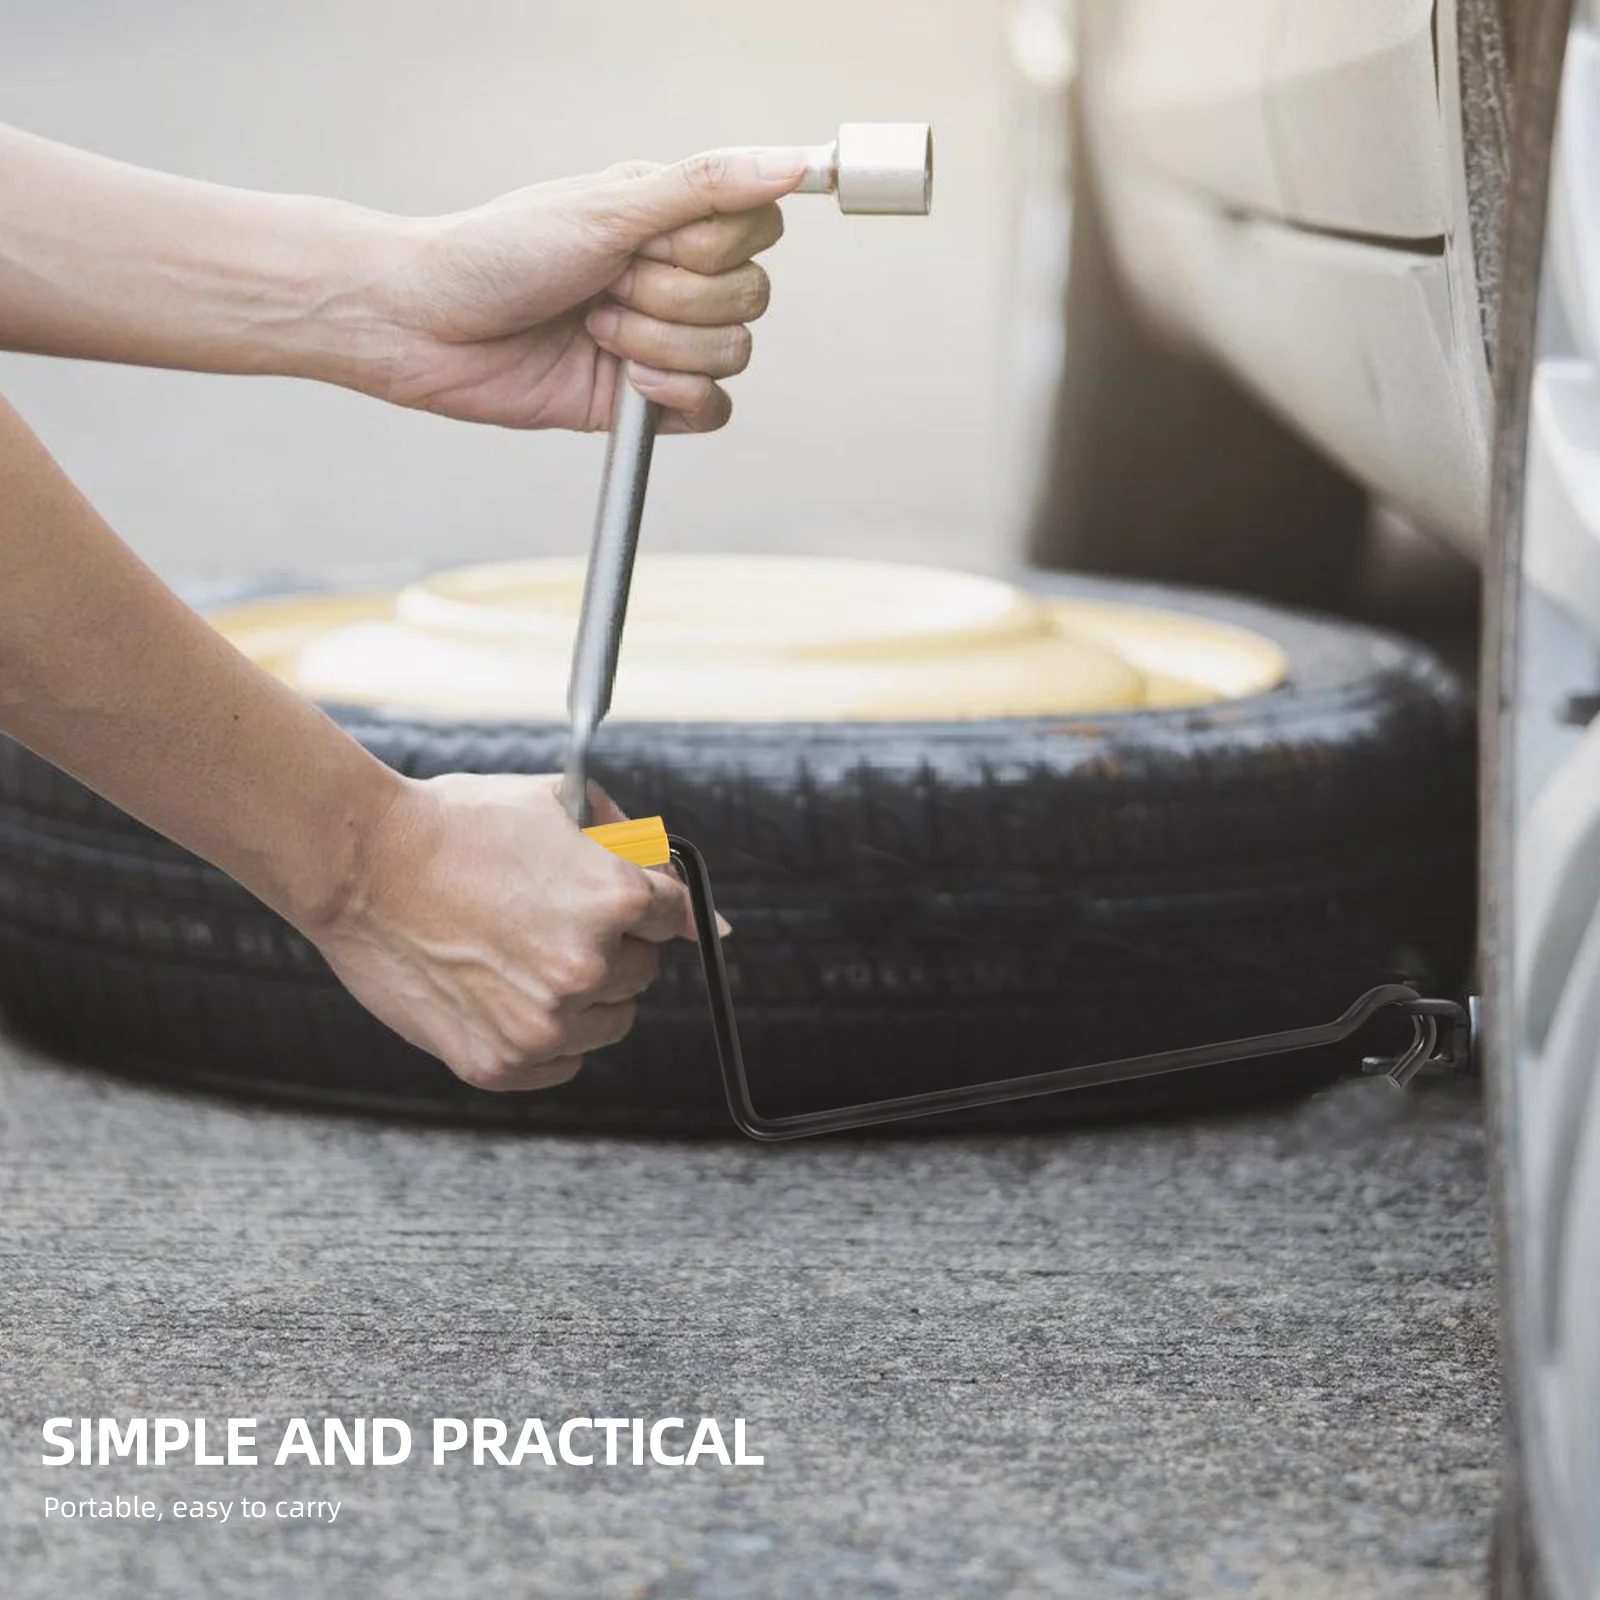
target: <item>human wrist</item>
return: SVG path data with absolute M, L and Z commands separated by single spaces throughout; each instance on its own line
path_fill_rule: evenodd
M 361 919 L 380 895 L 378 886 L 388 873 L 396 836 L 412 830 L 417 784 L 388 767 L 357 745 L 352 752 L 342 752 L 337 770 L 319 787 L 304 815 L 292 819 L 283 844 L 269 853 L 257 893 L 307 938 L 320 943 L 338 930 Z
M 294 242 L 283 258 L 269 265 L 253 333 L 259 346 L 256 369 L 281 375 L 308 378 L 380 396 L 387 390 L 400 341 L 396 286 L 404 271 L 415 227 L 412 220 L 334 200 L 296 197 L 289 236 Z
M 381 394 L 394 360 L 400 285 L 412 253 L 408 243 L 425 225 L 356 205 L 312 196 L 252 191 L 132 167 L 0 126 L 0 164 L 7 202 L 0 210 L 0 349 L 198 371 L 311 377 Z

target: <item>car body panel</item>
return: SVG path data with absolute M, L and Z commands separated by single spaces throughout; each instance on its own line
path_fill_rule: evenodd
M 1093 0 L 1083 9 L 1086 85 L 1099 147 L 1231 206 L 1325 228 L 1404 239 L 1431 239 L 1443 235 L 1448 216 L 1445 150 L 1438 114 L 1430 0 L 1214 0 L 1200 8 L 1188 0 Z
M 1107 187 L 1104 208 L 1114 236 L 1129 243 L 1122 270 L 1148 312 L 1176 337 L 1200 341 L 1346 469 L 1421 522 L 1435 527 L 1470 528 L 1481 523 L 1487 498 L 1487 442 L 1470 377 L 1461 370 L 1449 268 L 1444 256 L 1354 242 L 1221 211 L 1182 187 L 1148 180 Z
M 1187 0 L 1114 0 L 1086 6 L 1082 14 L 1085 106 L 1089 111 L 1091 152 L 1115 150 L 1125 166 L 1192 187 L 1231 207 L 1269 213 L 1281 211 L 1284 202 L 1266 118 L 1266 72 L 1277 0 L 1212 0 L 1200 7 Z
M 1445 146 L 1438 115 L 1431 0 L 1281 0 L 1267 74 L 1267 117 L 1283 201 L 1282 216 L 1305 225 L 1391 239 L 1433 240 L 1446 233 L 1449 214 Z
M 1489 382 L 1470 248 L 1455 247 L 1464 186 L 1450 165 L 1431 0 L 1239 0 L 1197 8 L 1180 0 L 1086 0 L 1081 11 L 1080 92 L 1087 159 L 1118 265 L 1139 304 L 1170 336 L 1217 357 L 1347 472 L 1412 518 L 1473 548 L 1481 545 L 1488 497 Z

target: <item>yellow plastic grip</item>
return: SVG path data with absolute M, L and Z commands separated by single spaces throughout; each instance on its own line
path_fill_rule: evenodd
M 591 827 L 583 830 L 586 835 L 607 850 L 632 863 L 644 867 L 665 864 L 672 858 L 663 818 L 657 816 Z

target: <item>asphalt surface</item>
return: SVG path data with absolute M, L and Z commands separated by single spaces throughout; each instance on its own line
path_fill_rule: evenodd
M 665 1597 L 1076 1596 L 1463 1597 L 1479 1593 L 1497 1457 L 1494 1326 L 1480 1122 L 1471 1092 L 1449 1087 L 1409 1099 L 1359 1080 L 1286 1112 L 1032 1137 L 832 1143 L 786 1148 L 483 1136 L 255 1111 L 139 1089 L 11 1054 L 0 1058 L 0 1471 L 4 1589 L 10 1597 L 522 1594 Z M 264 1440 L 295 1416 L 395 1416 L 423 1434 L 434 1416 L 563 1419 L 570 1416 L 744 1417 L 761 1468 L 405 1465 L 385 1469 L 42 1467 L 44 1416 L 258 1416 Z M 43 1515 L 44 1497 L 337 1498 L 337 1522 L 64 1522 Z

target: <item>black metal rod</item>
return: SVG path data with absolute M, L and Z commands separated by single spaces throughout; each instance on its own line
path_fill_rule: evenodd
M 686 839 L 668 835 L 674 866 L 690 894 L 722 1078 L 731 1117 L 744 1134 L 761 1142 L 776 1142 L 1024 1099 L 1084 1087 L 1131 1080 L 1335 1044 L 1351 1037 L 1386 1007 L 1418 1002 L 1418 992 L 1405 984 L 1386 984 L 1371 988 L 1331 1023 L 1104 1062 L 1049 1070 L 1040 1073 L 813 1112 L 776 1117 L 761 1116 L 753 1104 L 737 1030 L 708 871 L 698 849 Z

